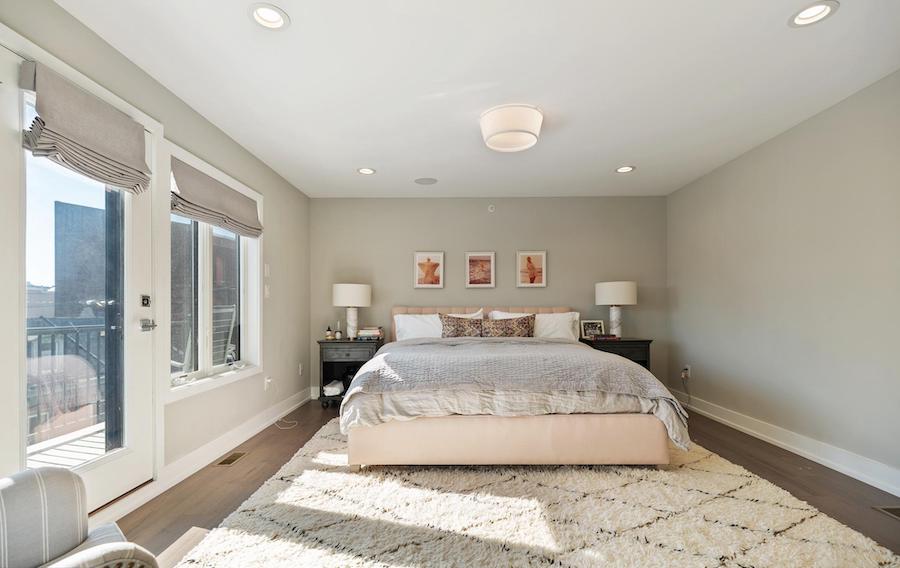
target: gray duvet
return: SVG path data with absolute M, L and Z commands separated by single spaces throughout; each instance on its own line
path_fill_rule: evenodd
M 421 416 L 474 415 L 486 414 L 502 416 L 585 413 L 646 413 L 655 415 L 663 422 L 672 441 L 685 450 L 689 444 L 685 411 L 667 389 L 645 368 L 625 358 L 593 349 L 580 343 L 564 340 L 533 338 L 432 338 L 403 340 L 385 345 L 356 373 L 341 406 L 341 429 L 345 432 L 356 426 L 370 426 L 393 420 L 410 420 Z

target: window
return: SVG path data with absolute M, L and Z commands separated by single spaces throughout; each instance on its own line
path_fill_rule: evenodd
M 249 253 L 248 239 L 225 229 L 171 214 L 171 368 L 173 386 L 179 386 L 242 366 L 242 337 L 246 316 L 244 308 L 245 304 L 246 258 Z
M 199 314 L 198 310 L 199 242 L 199 223 L 177 215 L 171 215 L 171 373 L 181 375 L 193 373 L 199 369 L 197 342 Z

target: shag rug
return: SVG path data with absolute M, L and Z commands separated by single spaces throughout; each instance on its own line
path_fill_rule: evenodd
M 687 452 L 672 449 L 673 463 L 667 467 L 551 466 L 507 467 L 372 467 L 353 474 L 347 466 L 346 441 L 334 419 L 322 428 L 287 464 L 184 558 L 180 566 L 251 567 L 524 566 L 729 567 L 900 567 L 900 558 L 866 537 L 832 519 L 783 490 L 697 445 Z

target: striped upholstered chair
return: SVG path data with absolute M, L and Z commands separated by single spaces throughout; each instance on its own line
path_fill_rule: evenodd
M 21 472 L 6 478 L 0 478 L 0 568 L 27 568 L 42 567 L 65 568 L 157 568 L 157 563 L 153 555 L 142 547 L 126 541 L 116 523 L 102 525 L 89 532 L 84 483 L 75 473 L 61 468 L 39 468 Z

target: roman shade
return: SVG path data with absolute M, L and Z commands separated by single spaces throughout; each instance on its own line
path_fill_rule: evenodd
M 20 68 L 20 88 L 36 92 L 37 116 L 24 134 L 22 145 L 36 156 L 42 156 L 97 181 L 138 194 L 148 189 L 150 182 L 150 170 L 145 161 L 145 132 L 143 126 L 111 105 L 80 88 L 40 63 L 25 61 Z
M 246 237 L 259 237 L 263 230 L 258 214 L 257 202 L 217 180 L 172 156 L 171 167 L 175 182 L 175 188 L 172 193 L 171 209 L 180 215 L 226 229 Z

